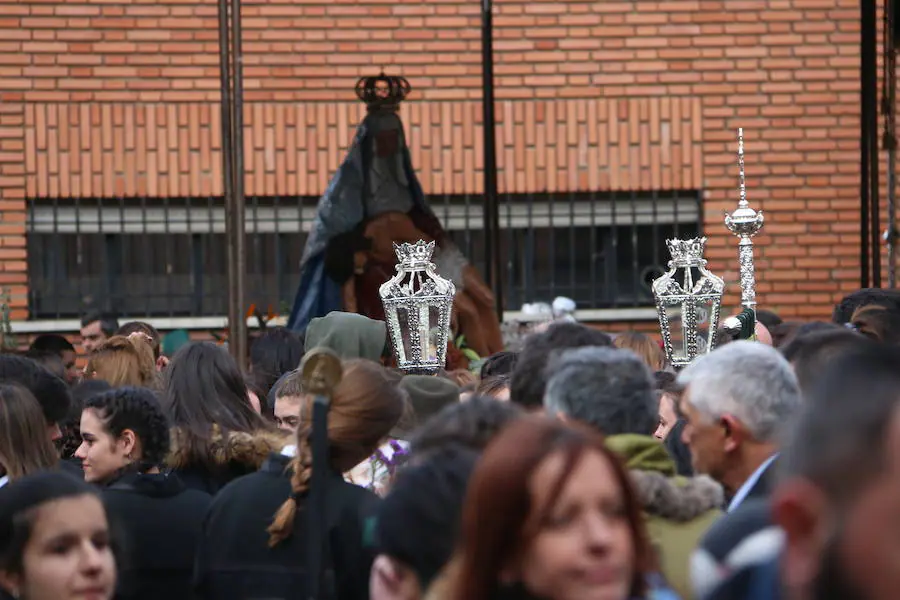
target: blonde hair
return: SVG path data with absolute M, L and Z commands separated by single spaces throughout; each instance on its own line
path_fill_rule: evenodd
M 613 346 L 617 348 L 631 350 L 649 367 L 652 372 L 663 371 L 666 367 L 666 362 L 665 355 L 659 345 L 651 338 L 643 333 L 633 332 L 627 332 L 616 335 L 613 341 Z
M 114 387 L 134 386 L 157 389 L 159 385 L 153 352 L 150 345 L 143 336 L 134 334 L 128 337 L 120 336 L 114 336 L 105 341 L 90 357 L 85 372 L 88 376 L 105 381 Z
M 344 360 L 344 374 L 333 395 L 328 416 L 329 465 L 337 472 L 346 472 L 370 456 L 399 420 L 404 411 L 405 395 L 398 386 L 399 378 L 380 365 L 368 360 Z M 280 507 L 267 531 L 270 535 L 269 547 L 273 547 L 291 536 L 298 507 L 298 498 L 307 493 L 312 473 L 312 454 L 309 440 L 311 420 L 307 417 L 297 431 L 297 453 L 291 464 L 293 472 L 291 479 L 292 495 Z M 301 413 L 310 416 L 312 408 L 312 397 L 306 396 Z

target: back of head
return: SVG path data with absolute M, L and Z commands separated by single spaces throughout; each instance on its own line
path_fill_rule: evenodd
M 344 360 L 361 358 L 377 362 L 384 355 L 387 343 L 387 331 L 385 323 L 355 313 L 333 312 L 325 316 L 311 321 L 306 331 L 306 348 L 311 349 L 319 347 L 329 348 Z
M 770 332 L 775 327 L 782 324 L 784 321 L 779 315 L 772 311 L 763 309 L 756 309 L 756 315 L 757 321 L 763 324 Z
M 140 321 L 131 321 L 124 324 L 116 331 L 115 335 L 120 336 L 128 337 L 134 334 L 140 334 L 144 336 L 152 351 L 154 360 L 158 359 L 161 354 L 161 349 L 162 337 L 157 329 L 148 323 Z
M 460 402 L 460 387 L 451 380 L 440 377 L 420 375 L 406 375 L 400 381 L 400 386 L 407 394 L 416 422 L 423 422 L 435 415 L 446 406 Z
M 16 383 L 28 389 L 40 404 L 47 424 L 55 424 L 65 419 L 71 400 L 70 390 L 63 380 L 57 377 L 32 360 L 20 356 L 0 354 L 0 381 Z
M 757 442 L 774 442 L 781 429 L 799 410 L 801 399 L 798 381 L 789 363 L 776 349 L 760 343 L 747 341 L 736 341 L 699 358 L 679 374 L 678 384 L 686 388 L 685 399 L 699 412 L 708 418 L 717 420 L 726 415 L 732 415 L 744 425 Z
M 821 331 L 806 335 L 799 335 L 782 347 L 781 351 L 784 356 L 792 365 L 800 386 L 805 393 L 810 391 L 823 374 L 829 370 L 836 360 L 845 355 L 870 344 L 868 338 L 843 328 L 835 330 Z
M 900 311 L 876 305 L 869 305 L 856 310 L 847 326 L 875 341 L 893 345 L 900 344 Z
M 835 306 L 831 320 L 838 325 L 844 325 L 850 321 L 855 311 L 862 307 L 872 305 L 882 306 L 896 310 L 900 310 L 900 291 L 891 289 L 871 288 L 864 288 L 847 295 Z
M 652 375 L 642 359 L 629 350 L 598 347 L 586 347 L 563 352 L 547 367 L 551 374 L 544 400 L 544 406 L 552 416 L 559 413 L 593 427 L 607 436 L 623 434 L 652 435 L 658 426 L 659 420 L 658 402 L 655 396 Z
M 297 368 L 304 355 L 304 344 L 302 339 L 294 332 L 283 327 L 269 328 L 252 343 L 250 350 L 250 367 L 253 380 L 263 394 L 267 396 L 278 379 L 284 374 Z
M 61 356 L 65 352 L 75 352 L 74 345 L 63 336 L 58 334 L 41 334 L 34 339 L 28 349 L 44 352 L 50 352 Z
M 65 365 L 61 356 L 55 352 L 40 350 L 30 349 L 22 354 L 23 356 L 34 361 L 39 364 L 51 373 L 61 379 L 65 379 Z
M 518 359 L 518 352 L 503 351 L 494 354 L 487 358 L 482 365 L 480 373 L 480 377 L 484 379 L 495 376 L 502 375 L 510 376 L 515 366 Z
M 896 427 L 900 405 L 900 349 L 872 343 L 839 357 L 828 369 L 821 373 L 818 381 L 811 391 L 783 453 L 783 472 L 789 477 L 801 477 L 814 483 L 834 502 L 850 501 L 866 485 L 885 468 L 888 449 L 886 445 L 889 432 Z
M 132 431 L 140 442 L 141 461 L 135 466 L 141 471 L 160 466 L 168 453 L 170 444 L 169 424 L 155 393 L 145 388 L 133 387 L 123 387 L 91 396 L 84 402 L 84 409 L 93 409 L 103 423 L 106 430 L 115 440 L 127 430 Z
M 47 426 L 39 403 L 29 391 L 18 384 L 0 383 L 0 467 L 5 475 L 12 480 L 31 474 L 56 467 L 58 459 L 55 449 L 47 433 Z
M 666 365 L 666 360 L 665 355 L 658 343 L 648 336 L 642 333 L 636 332 L 627 332 L 616 335 L 613 339 L 613 346 L 617 348 L 630 350 L 639 357 L 652 372 L 660 371 L 664 369 Z
M 84 373 L 89 377 L 105 380 L 113 387 L 128 386 L 157 387 L 157 374 L 155 360 L 148 341 L 141 335 L 132 335 L 128 337 L 114 336 L 103 342 L 100 346 L 90 357 Z
M 456 545 L 464 500 L 469 478 L 475 466 L 479 454 L 471 449 L 449 446 L 420 462 L 401 470 L 392 485 L 390 492 L 378 509 L 375 536 L 376 551 L 402 562 L 415 571 L 423 590 L 427 588 L 448 562 Z
M 344 473 L 370 456 L 397 423 L 404 411 L 405 394 L 398 388 L 398 377 L 374 361 L 358 360 L 344 361 L 343 375 L 332 396 L 328 417 L 329 464 L 336 473 Z M 312 474 L 312 454 L 309 442 L 311 420 L 306 420 L 297 430 L 297 454 L 292 464 L 293 470 L 291 483 L 294 494 L 282 506 L 268 530 L 270 534 L 269 546 L 274 546 L 290 536 L 297 508 L 297 498 L 307 491 Z M 312 397 L 306 396 L 301 414 L 312 415 Z
M 110 337 L 116 334 L 119 327 L 118 320 L 114 313 L 98 311 L 93 311 L 88 313 L 82 318 L 81 322 L 82 328 L 95 322 L 99 322 L 101 330 L 105 336 Z
M 524 414 L 521 408 L 508 402 L 501 402 L 491 398 L 476 396 L 463 403 L 450 404 L 428 420 L 416 431 L 411 440 L 411 452 L 415 460 L 450 446 L 459 446 L 478 451 L 482 451 L 504 427 Z
M 212 435 L 214 426 L 225 432 L 251 432 L 269 427 L 260 415 L 253 410 L 241 372 L 234 360 L 225 349 L 208 342 L 195 342 L 181 348 L 166 369 L 163 406 L 173 426 L 182 431 L 189 461 L 207 461 L 207 445 Z
M 560 322 L 552 325 L 545 331 L 533 334 L 527 338 L 513 372 L 511 383 L 511 401 L 529 409 L 537 409 L 542 406 L 547 380 L 546 366 L 549 362 L 553 353 L 568 349 L 590 346 L 609 346 L 613 343 L 611 337 L 599 331 L 576 323 Z

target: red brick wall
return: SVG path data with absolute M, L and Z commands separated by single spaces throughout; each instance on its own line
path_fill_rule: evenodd
M 705 224 L 712 268 L 736 287 L 736 243 L 722 225 L 722 213 L 737 203 L 736 128 L 745 127 L 749 199 L 768 216 L 757 250 L 760 302 L 789 316 L 826 317 L 834 300 L 858 284 L 858 0 L 684 0 L 662 1 L 496 0 L 496 59 L 501 185 L 510 190 L 699 188 L 705 192 Z M 214 1 L 0 1 L 0 258 L 4 258 L 1 283 L 14 285 L 19 308 L 24 307 L 23 208 L 27 196 L 205 193 L 218 190 L 216 5 Z M 428 192 L 477 191 L 480 187 L 480 2 L 476 0 L 402 0 L 390 3 L 349 0 L 256 0 L 244 2 L 248 191 L 252 193 L 319 193 L 347 144 L 358 112 L 351 89 L 356 78 L 381 68 L 408 76 L 416 92 L 404 108 L 415 158 Z

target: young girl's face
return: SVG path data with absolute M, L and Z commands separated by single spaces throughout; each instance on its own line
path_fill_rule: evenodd
M 135 449 L 130 441 L 124 438 L 116 439 L 108 432 L 104 423 L 95 409 L 89 408 L 83 410 L 80 427 L 83 442 L 76 451 L 75 456 L 82 460 L 85 480 L 89 482 L 102 482 L 108 480 L 120 470 L 128 465 L 132 460 L 129 456 Z
M 32 531 L 23 553 L 23 567 L 21 575 L 1 574 L 3 586 L 15 596 L 35 600 L 108 600 L 112 598 L 116 583 L 115 561 L 110 546 L 106 514 L 99 498 L 91 494 L 46 502 L 34 512 Z

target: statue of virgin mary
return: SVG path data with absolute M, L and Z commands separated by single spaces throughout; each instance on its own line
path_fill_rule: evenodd
M 361 79 L 357 86 L 357 95 L 367 106 L 367 114 L 359 126 L 347 155 L 321 198 L 300 266 L 300 283 L 289 321 L 289 328 L 299 331 L 304 330 L 311 320 L 336 310 L 358 312 L 371 318 L 383 320 L 384 314 L 378 288 L 395 273 L 394 243 L 436 242 L 435 262 L 439 274 L 454 281 L 458 291 L 454 301 L 454 323 L 458 334 L 464 334 L 468 346 L 481 356 L 488 356 L 503 349 L 494 296 L 477 271 L 461 253 L 428 205 L 412 166 L 403 126 L 398 114 L 399 104 L 411 90 L 405 79 L 383 75 Z

